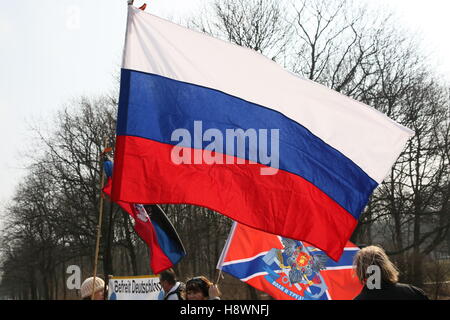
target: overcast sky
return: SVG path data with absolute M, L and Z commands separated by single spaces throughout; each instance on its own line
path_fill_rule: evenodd
M 124 37 L 126 17 L 126 0 L 28 0 L 14 1 L 0 0 L 0 7 L 0 205 L 0 209 L 11 197 L 18 182 L 25 171 L 22 152 L 30 146 L 32 134 L 28 131 L 29 123 L 39 123 L 48 122 L 63 104 L 81 95 L 94 95 L 111 90 L 120 65 Z M 397 13 L 399 25 L 420 33 L 424 47 L 432 54 L 432 65 L 450 81 L 450 17 L 450 0 L 368 0 L 372 5 L 383 6 Z M 148 12 L 167 18 L 179 18 L 196 15 L 207 0 L 148 0 Z M 146 1 L 136 0 L 135 5 L 139 6 Z

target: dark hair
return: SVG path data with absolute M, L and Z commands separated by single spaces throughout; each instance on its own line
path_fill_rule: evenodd
M 207 278 L 203 276 L 198 276 L 200 277 L 196 277 L 189 279 L 186 283 L 186 294 L 191 291 L 194 292 L 200 292 L 202 293 L 204 297 L 209 297 L 209 289 L 212 284 L 212 282 L 207 279 Z
M 174 270 L 170 268 L 160 273 L 159 277 L 160 279 L 160 281 L 166 281 L 172 285 L 174 285 L 176 282 L 176 276 Z

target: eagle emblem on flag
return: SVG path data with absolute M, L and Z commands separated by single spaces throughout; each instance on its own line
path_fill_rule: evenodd
M 316 299 L 322 296 L 328 288 L 320 272 L 326 269 L 326 263 L 329 258 L 325 254 L 317 252 L 318 250 L 312 247 L 306 247 L 302 242 L 286 238 L 281 238 L 284 249 L 273 248 L 267 253 L 263 259 L 267 266 L 267 270 L 271 270 L 266 277 L 272 284 L 281 282 L 284 286 L 284 288 L 295 287 L 297 292 L 302 294 L 307 298 L 312 299 Z M 270 266 L 275 263 L 278 266 L 281 272 L 274 272 Z

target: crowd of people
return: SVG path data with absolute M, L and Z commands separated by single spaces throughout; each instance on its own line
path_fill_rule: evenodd
M 429 300 L 424 291 L 412 285 L 399 283 L 399 271 L 381 247 L 377 246 L 369 246 L 360 250 L 356 255 L 354 259 L 354 267 L 356 275 L 363 286 L 360 294 L 355 297 L 354 300 Z M 198 276 L 190 278 L 185 283 L 178 281 L 175 273 L 173 269 L 168 269 L 159 274 L 159 280 L 162 290 L 160 297 L 161 300 L 220 300 L 221 294 L 217 285 L 204 276 Z M 86 300 L 104 300 L 105 284 L 101 278 L 97 277 L 96 278 L 90 277 L 83 282 L 80 291 L 81 299 Z M 367 285 L 370 276 L 369 267 L 376 266 L 380 272 L 380 283 L 374 288 Z
M 186 283 L 177 280 L 176 275 L 173 269 L 168 269 L 159 274 L 159 281 L 162 288 L 160 299 L 163 300 L 220 300 L 221 294 L 217 285 L 204 276 L 199 276 L 188 279 Z M 80 295 L 82 300 L 105 300 L 105 282 L 99 277 L 88 277 L 82 284 L 80 290 Z

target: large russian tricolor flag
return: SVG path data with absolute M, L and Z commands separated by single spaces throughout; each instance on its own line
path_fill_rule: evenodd
M 334 259 L 338 260 L 372 192 L 387 174 L 405 145 L 412 132 L 374 109 L 316 83 L 302 79 L 286 71 L 274 62 L 251 50 L 231 44 L 183 27 L 129 6 L 128 21 L 122 69 L 114 173 L 113 200 L 134 203 L 154 204 L 165 203 L 185 203 L 208 207 L 246 225 L 289 238 L 307 241 L 324 250 Z M 219 152 L 210 146 L 214 138 L 236 129 L 242 129 L 238 139 L 245 140 L 249 138 L 245 133 L 251 131 L 259 133 L 257 146 L 246 146 L 244 151 L 235 147 Z M 183 156 L 193 157 L 195 163 L 180 163 L 172 160 L 175 145 L 181 146 Z M 194 139 L 174 140 L 174 133 L 181 128 Z M 206 161 L 226 153 L 225 163 Z M 264 169 L 277 168 L 276 174 L 263 175 Z M 272 152 L 273 163 L 267 163 L 268 149 Z M 207 136 L 201 132 L 216 133 Z M 272 133 L 264 137 L 264 131 Z M 242 159 L 250 160 L 242 164 Z

